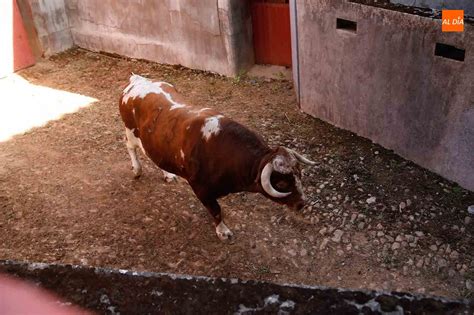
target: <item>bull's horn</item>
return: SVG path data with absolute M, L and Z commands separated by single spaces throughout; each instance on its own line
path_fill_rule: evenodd
M 291 192 L 289 192 L 283 193 L 276 190 L 271 184 L 270 178 L 273 171 L 273 166 L 271 162 L 267 163 L 262 171 L 261 176 L 261 183 L 262 187 L 266 193 L 267 193 L 271 196 L 277 198 L 282 198 L 287 196 L 291 194 Z
M 302 155 L 291 149 L 286 148 L 298 161 L 304 164 L 312 166 L 316 165 L 317 163 L 308 159 Z

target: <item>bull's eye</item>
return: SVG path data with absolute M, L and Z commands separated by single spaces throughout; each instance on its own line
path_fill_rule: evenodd
M 284 181 L 278 181 L 276 185 L 276 187 L 280 190 L 284 190 L 288 188 L 288 183 Z

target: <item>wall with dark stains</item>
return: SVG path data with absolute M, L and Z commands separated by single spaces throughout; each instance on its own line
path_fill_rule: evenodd
M 32 8 L 35 25 L 46 56 L 68 49 L 74 45 L 91 50 L 115 53 L 134 58 L 144 59 L 167 64 L 179 64 L 191 68 L 211 71 L 232 76 L 253 65 L 253 50 L 250 9 L 248 1 L 232 0 L 183 0 L 179 1 L 145 0 L 140 1 L 136 0 L 28 0 Z
M 463 33 L 441 33 L 441 20 L 340 0 L 297 0 L 297 15 L 300 93 L 300 101 L 302 110 L 314 116 L 370 139 L 414 162 L 458 183 L 467 189 L 474 190 L 474 57 L 474 25 L 468 22 Z M 465 58 L 463 62 L 434 55 L 436 43 L 448 44 L 465 50 Z M 337 17 L 357 22 L 357 32 L 335 28 Z
M 31 10 L 39 41 L 44 55 L 49 56 L 58 52 L 60 52 L 70 48 L 73 46 L 73 40 L 66 11 L 65 0 L 29 0 Z
M 441 9 L 460 10 L 464 10 L 466 15 L 474 16 L 474 0 L 391 0 L 392 3 L 397 3 L 405 5 L 414 6 L 424 8 L 430 8 L 439 10 Z
M 250 14 L 245 2 L 226 0 L 202 0 L 168 1 L 147 0 L 139 1 L 117 0 L 65 0 L 74 43 L 81 47 L 95 51 L 102 51 L 169 64 L 180 64 L 187 67 L 211 71 L 227 75 L 235 75 L 238 69 L 252 63 L 254 57 L 245 48 L 251 47 L 251 35 Z

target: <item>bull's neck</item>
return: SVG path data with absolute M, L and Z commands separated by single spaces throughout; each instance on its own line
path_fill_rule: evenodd
M 261 192 L 261 185 L 260 187 L 259 182 L 260 173 L 264 166 L 268 161 L 271 157 L 273 150 L 269 148 L 269 147 L 265 145 L 257 152 L 252 156 L 252 165 L 250 174 L 249 178 L 246 179 L 247 187 L 245 190 L 252 192 Z

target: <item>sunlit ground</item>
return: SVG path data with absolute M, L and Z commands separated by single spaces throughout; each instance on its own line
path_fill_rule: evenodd
M 49 121 L 58 119 L 66 114 L 75 112 L 82 108 L 87 107 L 98 100 L 83 95 L 32 84 L 17 74 L 13 74 L 1 79 L 0 80 L 0 88 L 2 99 L 0 106 L 0 142 L 8 140 L 15 135 L 21 134 L 35 127 L 39 127 L 44 125 Z

